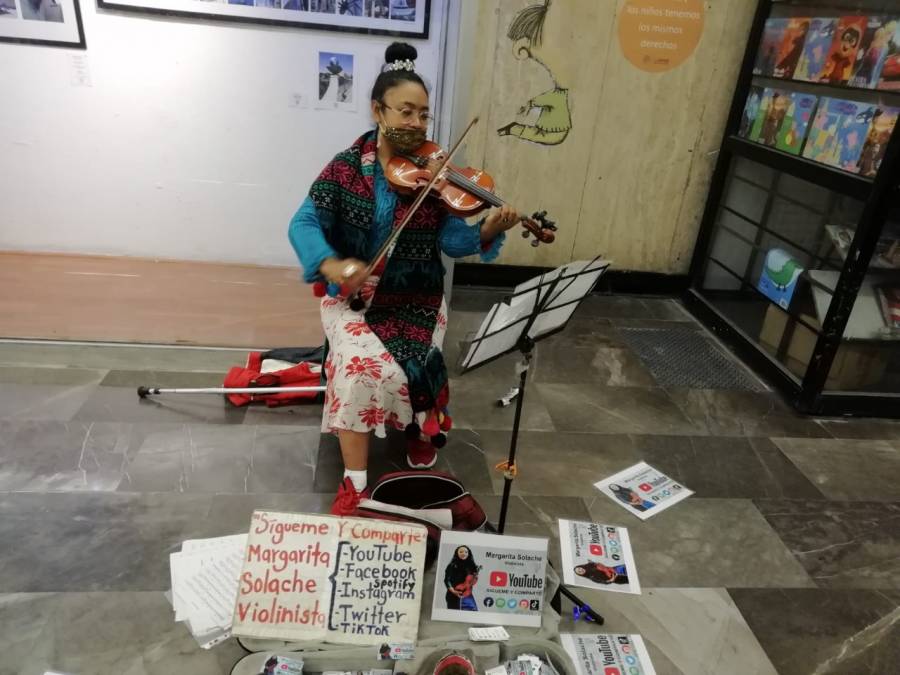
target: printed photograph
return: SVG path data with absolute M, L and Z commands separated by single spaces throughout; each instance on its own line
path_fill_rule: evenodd
M 309 0 L 309 11 L 315 12 L 336 14 L 336 4 L 335 0 Z
M 0 18 L 18 18 L 16 4 L 15 0 L 0 0 Z
M 391 0 L 390 13 L 391 20 L 415 21 L 416 17 L 416 0 Z
M 353 94 L 353 55 L 328 52 L 319 52 L 319 101 L 326 104 L 331 103 L 351 103 Z
M 64 22 L 62 9 L 56 0 L 21 0 L 22 4 L 22 18 L 29 20 L 33 20 L 53 22 Z
M 355 16 L 363 16 L 363 0 L 339 0 L 338 5 L 338 11 L 340 15 Z
M 390 15 L 388 0 L 365 0 L 365 13 L 367 17 L 383 19 L 388 19 Z

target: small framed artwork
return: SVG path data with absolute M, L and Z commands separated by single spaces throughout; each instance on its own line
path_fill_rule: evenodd
M 430 0 L 97 0 L 100 8 L 140 11 L 171 15 L 314 29 L 385 35 L 412 38 L 428 38 Z M 24 2 L 27 0 L 0 0 L 0 2 Z
M 86 45 L 78 0 L 0 0 L 0 41 L 49 46 L 58 46 L 85 49 Z

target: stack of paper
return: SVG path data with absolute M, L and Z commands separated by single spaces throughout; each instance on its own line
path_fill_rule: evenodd
M 230 637 L 239 577 L 247 542 L 247 533 L 210 539 L 190 540 L 183 542 L 181 551 L 170 554 L 170 568 L 172 588 L 172 602 L 176 621 L 184 621 L 201 647 L 207 649 Z

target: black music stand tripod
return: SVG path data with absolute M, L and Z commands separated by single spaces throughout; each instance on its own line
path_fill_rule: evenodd
M 528 373 L 536 343 L 563 330 L 580 302 L 590 293 L 599 278 L 610 264 L 597 258 L 589 262 L 571 263 L 520 285 L 504 303 L 495 305 L 490 311 L 472 341 L 462 363 L 462 372 L 465 373 L 511 353 L 517 352 L 522 356 L 516 368 L 519 377 L 518 386 L 498 401 L 498 405 L 507 406 L 514 399 L 516 405 L 507 461 L 498 467 L 504 469 L 504 485 L 497 528 L 489 522 L 485 527 L 501 535 L 504 531 L 512 484 L 517 472 L 515 459 Z M 560 592 L 576 605 L 578 613 L 586 615 L 600 626 L 605 620 L 564 586 L 562 581 L 552 604 L 560 612 Z

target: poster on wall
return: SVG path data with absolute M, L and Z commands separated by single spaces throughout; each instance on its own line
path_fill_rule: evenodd
M 59 46 L 84 49 L 86 45 L 78 0 L 0 0 L 0 41 L 51 46 Z
M 133 10 L 181 16 L 213 18 L 219 20 L 289 26 L 303 28 L 387 35 L 410 38 L 428 38 L 430 0 L 97 0 L 100 8 Z M 26 0 L 0 0 L 0 2 L 18 2 Z
M 350 54 L 324 51 L 319 51 L 317 61 L 317 91 L 316 108 L 331 110 L 341 110 L 352 112 L 357 111 L 357 102 L 354 93 L 354 55 Z

